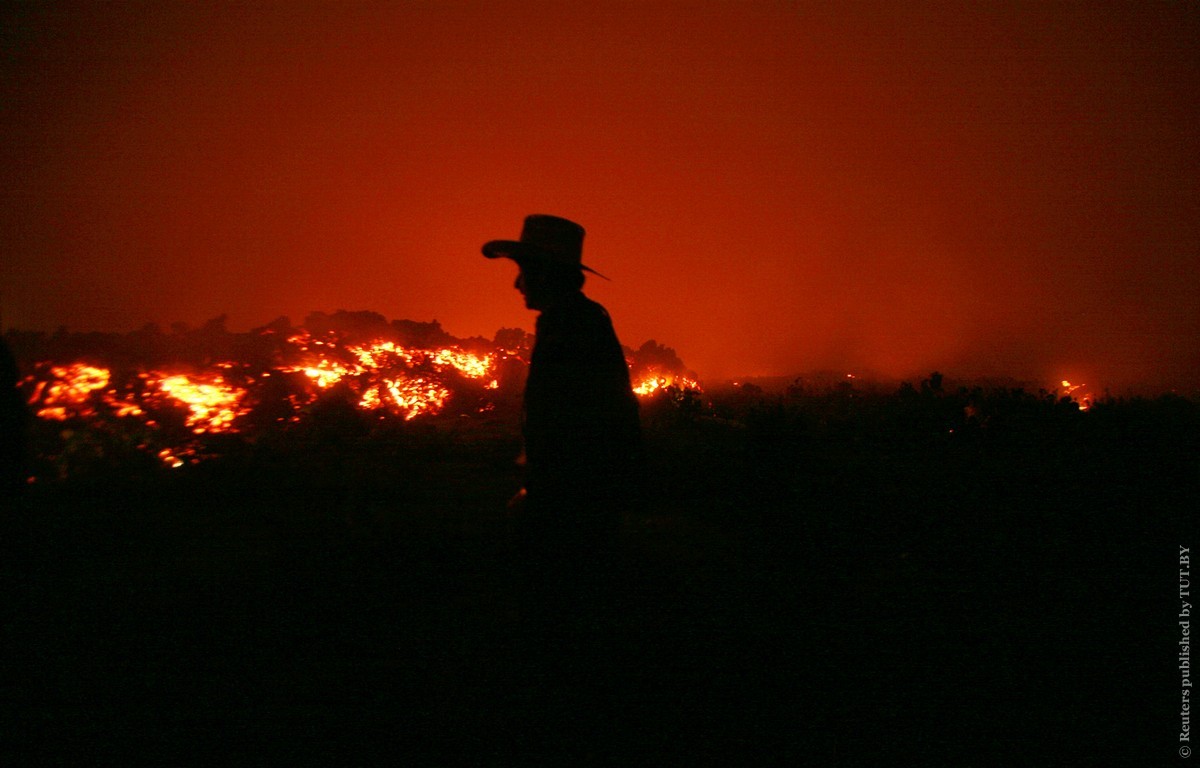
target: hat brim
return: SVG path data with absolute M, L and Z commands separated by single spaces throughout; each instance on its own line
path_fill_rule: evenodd
M 548 254 L 541 248 L 517 241 L 505 240 L 494 240 L 484 244 L 481 251 L 485 257 L 490 259 L 503 258 L 510 258 L 518 261 L 533 258 L 547 258 Z
M 495 240 L 485 243 L 482 247 L 482 253 L 487 259 L 508 258 L 520 263 L 526 261 L 550 261 L 554 258 L 550 253 L 537 246 L 518 241 L 504 240 Z M 578 268 L 607 280 L 608 278 L 588 266 L 581 263 Z

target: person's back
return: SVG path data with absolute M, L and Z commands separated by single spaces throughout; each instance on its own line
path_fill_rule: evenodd
M 631 390 L 628 366 L 606 310 L 580 293 L 544 311 L 537 321 L 537 332 L 525 394 L 524 437 L 527 463 L 526 488 L 533 499 L 557 506 L 606 504 L 615 504 L 628 490 L 640 441 L 637 401 Z

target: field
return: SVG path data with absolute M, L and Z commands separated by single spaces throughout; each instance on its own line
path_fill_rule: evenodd
M 986 764 L 1003 758 L 1038 764 L 1165 761 L 1176 752 L 1178 729 L 1178 546 L 1188 546 L 1200 477 L 1200 408 L 1179 397 L 1101 401 L 1085 412 L 1055 396 L 1010 390 L 945 390 L 927 384 L 894 392 L 859 391 L 850 386 L 775 394 L 740 387 L 698 396 L 671 391 L 643 403 L 646 457 L 640 502 L 624 517 L 622 558 L 606 604 L 584 631 L 558 635 L 529 620 L 531 606 L 518 581 L 505 502 L 519 484 L 515 413 L 416 419 L 380 429 L 353 413 L 331 414 L 301 435 L 255 442 L 229 440 L 218 457 L 173 471 L 160 465 L 112 466 L 28 487 L 3 515 L 3 552 L 6 764 L 89 764 L 132 753 L 156 764 L 212 763 L 231 750 L 245 763 L 353 764 L 381 756 L 398 763 L 567 761 L 572 764 L 644 764 L 701 756 L 748 764 Z

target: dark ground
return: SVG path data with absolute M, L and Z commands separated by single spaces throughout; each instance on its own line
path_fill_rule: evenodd
M 959 404 L 933 396 L 856 401 L 844 393 L 817 402 L 742 401 L 730 421 L 663 407 L 649 412 L 645 503 L 626 519 L 623 563 L 611 593 L 617 609 L 571 640 L 548 638 L 527 620 L 529 608 L 515 577 L 503 508 L 516 483 L 514 438 L 505 422 L 447 421 L 376 434 L 352 430 L 250 447 L 182 471 L 103 472 L 30 488 L 3 516 L 4 764 L 100 764 L 130 753 L 154 764 L 236 764 L 475 763 L 649 764 L 705 758 L 724 764 L 875 765 L 1166 765 L 1178 758 L 1177 545 L 1189 546 L 1200 474 L 1196 407 L 1178 399 L 1116 403 L 1082 414 L 1033 397 L 996 405 L 987 426 L 962 423 Z

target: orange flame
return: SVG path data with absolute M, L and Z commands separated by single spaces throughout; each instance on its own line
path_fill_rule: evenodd
M 1095 399 L 1094 395 L 1090 393 L 1086 393 L 1079 395 L 1074 394 L 1087 385 L 1085 384 L 1073 384 L 1068 380 L 1063 379 L 1061 383 L 1064 394 L 1076 403 L 1081 411 L 1086 411 L 1090 409 Z
M 322 389 L 344 380 L 355 380 L 353 389 L 360 392 L 359 407 L 366 410 L 386 409 L 408 420 L 420 415 L 440 413 L 451 396 L 450 389 L 427 375 L 412 375 L 417 370 L 440 374 L 453 369 L 469 379 L 481 379 L 491 374 L 494 359 L 493 355 L 478 355 L 453 346 L 429 350 L 407 348 L 389 340 L 377 340 L 364 344 L 339 346 L 335 340 L 312 339 L 306 332 L 288 339 L 302 352 L 309 353 L 309 360 L 303 364 L 284 367 L 285 372 L 302 372 Z M 340 361 L 321 354 L 312 347 L 324 347 L 332 355 L 340 353 L 353 360 Z M 500 385 L 495 381 L 487 387 L 495 388 Z
M 442 370 L 446 367 L 452 367 L 468 378 L 484 378 L 492 367 L 492 355 L 486 355 L 482 357 L 456 348 L 443 348 L 433 352 L 430 357 L 436 369 Z
M 158 457 L 171 468 L 177 468 L 183 466 L 184 461 L 178 457 L 169 449 L 164 448 L 157 453 Z
M 185 422 L 196 434 L 228 432 L 232 430 L 232 422 L 247 411 L 240 404 L 246 394 L 245 390 L 228 385 L 220 375 L 213 375 L 206 380 L 194 381 L 189 376 L 178 374 L 162 377 L 157 383 L 162 392 L 186 405 L 190 413 Z
M 61 421 L 74 416 L 88 416 L 96 414 L 90 403 L 92 393 L 107 387 L 110 379 L 110 370 L 79 363 L 75 363 L 68 366 L 52 366 L 49 373 L 57 379 L 43 389 L 40 385 L 35 393 L 33 403 L 43 394 L 42 407 L 37 412 L 38 417 Z
M 672 386 L 680 389 L 701 390 L 699 383 L 693 379 L 681 375 L 653 373 L 642 378 L 637 384 L 633 386 L 633 390 L 636 395 L 644 397 L 652 395 L 656 392 Z
M 513 363 L 526 363 L 522 355 L 498 347 L 484 354 L 454 345 L 427 349 L 407 347 L 392 340 L 346 343 L 333 331 L 317 338 L 305 330 L 291 335 L 280 350 L 281 360 L 254 375 L 265 379 L 275 373 L 301 374 L 299 390 L 284 394 L 292 414 L 274 419 L 281 423 L 295 423 L 303 419 L 303 407 L 319 399 L 321 391 L 340 385 L 353 394 L 360 409 L 406 420 L 443 413 L 462 385 L 468 385 L 480 399 L 480 413 L 497 407 L 485 394 L 502 389 Z M 160 407 L 182 405 L 186 410 L 184 426 L 196 435 L 239 432 L 238 419 L 251 410 L 246 400 L 256 378 L 246 377 L 241 387 L 235 372 L 245 367 L 233 362 L 219 362 L 206 371 L 152 371 L 139 374 L 142 384 L 114 384 L 111 370 L 81 363 L 43 367 L 41 375 L 24 380 L 32 394 L 29 401 L 41 419 L 63 421 L 102 415 L 138 419 L 146 426 L 158 430 L 159 425 L 152 417 Z M 698 381 L 683 375 L 636 365 L 642 375 L 635 377 L 633 391 L 642 398 L 671 388 L 700 390 Z M 151 439 L 138 447 L 154 453 L 167 467 L 179 467 L 205 459 L 203 444 L 192 440 L 168 447 Z
M 290 370 L 300 370 L 320 388 L 328 388 L 346 376 L 351 375 L 354 371 L 348 367 L 338 363 L 323 359 L 314 365 Z
M 404 377 L 396 379 L 384 379 L 382 386 L 368 391 L 360 402 L 361 407 L 372 409 L 385 407 L 398 413 L 406 420 L 410 420 L 421 414 L 437 414 L 443 407 L 452 394 L 445 387 L 421 377 L 411 379 Z M 380 388 L 386 394 L 386 398 L 380 397 Z

